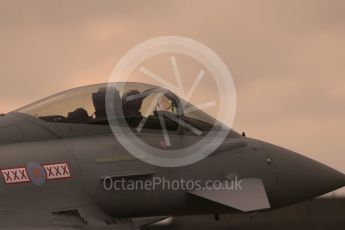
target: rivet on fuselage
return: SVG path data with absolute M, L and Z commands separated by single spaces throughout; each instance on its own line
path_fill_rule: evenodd
M 272 162 L 271 158 L 267 158 L 266 161 L 266 163 L 271 164 Z

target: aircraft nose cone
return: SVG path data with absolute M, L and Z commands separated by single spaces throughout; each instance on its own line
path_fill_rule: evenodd
M 273 147 L 275 150 L 271 156 L 276 168 L 277 174 L 277 186 L 271 197 L 271 205 L 275 207 L 279 207 L 299 202 L 317 197 L 343 187 L 345 184 L 345 175 L 342 173 L 316 161 L 308 158 L 296 153 L 277 147 Z

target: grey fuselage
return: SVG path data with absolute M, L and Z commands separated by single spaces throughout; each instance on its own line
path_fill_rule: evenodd
M 234 133 L 230 135 L 218 149 L 212 155 L 201 161 L 189 166 L 174 168 L 158 167 L 143 162 L 135 158 L 122 147 L 111 132 L 108 126 L 101 126 L 77 124 L 61 124 L 45 122 L 27 115 L 16 113 L 11 113 L 5 116 L 0 117 L 0 152 L 1 156 L 0 169 L 7 169 L 25 167 L 31 162 L 43 165 L 66 163 L 70 172 L 70 177 L 53 180 L 47 180 L 45 184 L 40 186 L 31 182 L 23 183 L 7 184 L 4 177 L 0 179 L 0 226 L 9 226 L 20 223 L 33 226 L 48 225 L 58 220 L 55 215 L 67 210 L 76 210 L 90 222 L 109 221 L 113 218 L 142 217 L 152 216 L 205 214 L 209 213 L 238 212 L 238 210 L 194 196 L 183 190 L 165 190 L 160 188 L 153 190 L 142 190 L 124 191 L 104 188 L 104 179 L 108 177 L 118 178 L 133 175 L 134 180 L 138 177 L 146 178 L 157 177 L 169 180 L 199 180 L 203 183 L 209 180 L 223 180 L 230 175 L 242 178 L 260 178 L 263 182 L 267 193 L 271 208 L 277 208 L 321 195 L 343 186 L 345 182 L 344 175 L 321 164 L 285 149 L 256 140 L 240 136 Z M 145 132 L 143 138 L 161 138 L 161 134 L 149 134 L 145 137 Z M 178 134 L 180 139 L 187 138 L 182 134 Z

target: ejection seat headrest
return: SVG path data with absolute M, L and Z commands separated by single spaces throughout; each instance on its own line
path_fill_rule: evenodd
M 134 112 L 139 113 L 140 110 L 142 106 L 143 100 L 143 99 L 141 96 L 140 98 L 141 94 L 138 90 L 130 90 L 124 94 L 122 98 L 123 110 L 125 114 L 129 112 L 129 113 L 133 113 Z

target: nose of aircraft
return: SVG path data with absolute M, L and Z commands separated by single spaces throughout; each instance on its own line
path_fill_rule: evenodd
M 345 186 L 345 175 L 325 165 L 296 153 L 276 146 L 269 145 L 267 149 L 268 153 L 272 159 L 271 160 L 276 170 L 277 181 L 277 185 L 270 195 L 270 202 L 272 207 L 280 207 L 310 199 L 328 193 Z

